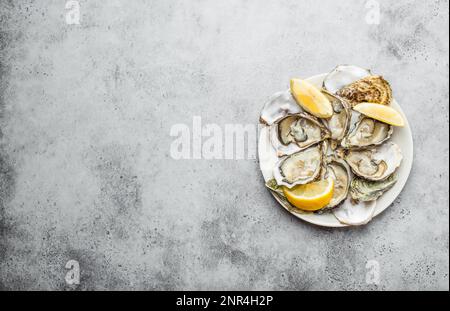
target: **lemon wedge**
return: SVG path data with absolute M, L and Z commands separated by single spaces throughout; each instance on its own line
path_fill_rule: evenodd
M 379 104 L 373 103 L 362 103 L 353 107 L 354 110 L 359 112 L 373 119 L 395 126 L 403 127 L 405 124 L 403 119 L 400 113 L 391 107 Z
M 333 196 L 334 188 L 334 182 L 333 178 L 329 177 L 329 178 L 319 181 L 303 185 L 296 186 L 291 189 L 283 186 L 283 191 L 288 201 L 296 207 L 303 210 L 308 211 L 315 211 L 319 210 L 323 208 L 329 204 Z
M 299 105 L 305 110 L 315 116 L 319 118 L 329 118 L 333 115 L 333 111 L 332 106 L 328 98 L 316 87 L 312 84 L 304 80 L 298 79 L 292 79 L 290 82 L 290 86 L 291 92 L 293 96 Z

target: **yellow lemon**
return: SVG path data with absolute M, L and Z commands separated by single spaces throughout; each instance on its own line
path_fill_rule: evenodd
M 394 126 L 399 126 L 401 127 L 405 125 L 404 121 L 400 113 L 391 107 L 374 103 L 362 103 L 353 107 L 353 109 L 369 117 Z
M 283 186 L 283 191 L 288 201 L 293 205 L 300 209 L 307 211 L 316 211 L 321 209 L 327 206 L 330 202 L 333 196 L 334 188 L 334 179 L 330 177 L 327 179 L 303 185 L 296 186 L 291 189 Z
M 292 79 L 290 82 L 291 93 L 299 105 L 305 110 L 315 116 L 321 118 L 329 118 L 333 115 L 333 111 L 332 106 L 328 98 L 316 87 L 312 84 L 304 80 L 296 79 Z

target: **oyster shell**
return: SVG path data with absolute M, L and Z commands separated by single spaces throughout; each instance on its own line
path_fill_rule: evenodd
M 284 193 L 281 186 L 278 185 L 275 179 L 271 179 L 265 183 L 266 187 L 280 195 L 284 196 Z
M 285 157 L 278 162 L 274 169 L 273 174 L 277 184 L 291 188 L 296 185 L 309 183 L 315 180 L 320 174 L 322 168 L 323 152 L 323 146 L 319 144 Z
M 288 90 L 284 92 L 279 92 L 273 95 L 270 99 L 265 105 L 261 113 L 260 120 L 263 124 L 271 125 L 290 114 L 295 114 L 299 113 L 303 111 L 301 107 L 297 103 Z
M 347 103 L 342 99 L 327 92 L 323 92 L 329 99 L 333 109 L 333 114 L 331 118 L 327 119 L 323 119 L 323 121 L 329 131 L 330 131 L 331 139 L 341 141 L 345 136 L 349 128 L 352 113 Z
M 352 198 L 348 198 L 339 207 L 333 210 L 333 214 L 341 223 L 352 226 L 357 226 L 364 225 L 371 221 L 374 215 L 376 206 L 376 201 L 364 202 L 357 202 L 351 199 Z
M 337 96 L 338 95 L 348 100 L 352 107 L 360 103 L 367 102 L 372 103 L 376 103 L 384 105 L 389 105 L 392 100 L 392 90 L 389 83 L 381 76 L 368 76 L 352 83 L 346 86 L 337 92 Z
M 333 94 L 337 94 L 339 90 L 352 83 L 368 76 L 372 75 L 370 71 L 366 69 L 359 67 L 351 65 L 339 65 L 328 74 L 325 78 L 323 84 L 323 88 L 329 92 Z
M 307 148 L 328 138 L 330 135 L 327 129 L 314 117 L 306 113 L 299 113 L 301 114 L 289 115 L 281 119 L 270 127 L 270 132 L 271 142 L 273 146 L 277 151 L 277 156 L 289 155 Z
M 327 158 L 326 171 L 325 177 L 331 176 L 334 180 L 334 189 L 333 196 L 330 203 L 328 204 L 327 208 L 332 208 L 337 206 L 344 201 L 347 197 L 349 191 L 350 185 L 352 179 L 352 175 L 351 170 L 347 163 L 343 160 L 333 156 Z
M 345 156 L 345 159 L 355 174 L 367 180 L 376 181 L 384 180 L 393 173 L 400 165 L 403 157 L 399 146 L 391 142 L 379 146 L 361 150 L 349 150 Z
M 383 143 L 389 139 L 392 135 L 393 131 L 393 126 L 387 124 L 382 122 L 377 121 L 368 117 L 361 115 L 358 121 L 352 128 L 348 134 L 341 142 L 341 146 L 345 148 L 362 148 L 372 146 L 379 145 Z
M 392 174 L 386 179 L 382 181 L 369 181 L 364 179 L 358 178 L 353 179 L 351 183 L 350 194 L 351 192 L 351 197 L 355 200 L 364 202 L 377 200 L 382 194 L 394 186 L 397 181 L 397 174 Z

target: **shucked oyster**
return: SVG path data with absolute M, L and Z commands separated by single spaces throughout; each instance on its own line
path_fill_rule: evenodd
M 397 144 L 390 142 L 392 143 L 386 143 L 382 145 L 362 150 L 349 150 L 345 157 L 345 159 L 355 174 L 367 180 L 376 181 L 384 180 L 394 172 L 400 165 L 403 157 L 400 149 Z
M 389 125 L 361 115 L 358 122 L 354 126 L 350 131 L 346 137 L 341 141 L 341 146 L 345 148 L 361 148 L 378 145 L 382 144 L 390 138 L 393 132 L 393 127 Z
M 299 113 L 301 114 L 290 115 L 283 118 L 271 126 L 270 130 L 271 142 L 273 146 L 277 151 L 278 156 L 289 155 L 307 148 L 328 138 L 329 134 L 328 130 L 314 117 L 305 113 Z
M 346 102 L 342 99 L 327 92 L 323 92 L 329 99 L 333 109 L 333 114 L 331 118 L 327 119 L 323 119 L 323 121 L 327 127 L 331 134 L 331 139 L 340 141 L 344 138 L 347 133 L 350 124 L 351 116 L 351 111 Z
M 326 171 L 325 177 L 331 176 L 334 180 L 334 189 L 333 196 L 330 202 L 327 207 L 330 208 L 336 207 L 346 199 L 348 194 L 352 176 L 351 170 L 345 161 L 334 156 L 330 156 L 332 157 L 327 158 Z
M 299 113 L 303 111 L 301 107 L 297 103 L 289 91 L 275 93 L 265 105 L 261 113 L 261 117 L 260 118 L 261 122 L 266 124 L 271 125 L 290 114 L 295 114 Z
M 321 171 L 323 154 L 323 146 L 319 144 L 309 148 L 285 157 L 280 160 L 275 167 L 273 173 L 275 179 L 278 185 L 287 186 L 285 187 L 291 188 L 296 185 L 309 183 L 315 180 L 319 175 Z
M 381 181 L 369 181 L 364 179 L 358 178 L 353 179 L 351 183 L 351 191 L 350 189 L 351 196 L 354 200 L 366 202 L 371 201 L 377 200 L 382 194 L 394 186 L 397 181 L 397 177 L 396 174 L 393 174 L 386 179 Z
M 352 83 L 346 86 L 337 92 L 338 95 L 348 100 L 352 106 L 365 102 L 382 104 L 383 105 L 389 105 L 392 99 L 392 90 L 389 84 L 383 77 L 379 76 L 368 76 Z

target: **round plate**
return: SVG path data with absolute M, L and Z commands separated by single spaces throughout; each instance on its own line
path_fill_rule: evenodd
M 394 98 L 390 106 L 399 111 L 405 121 L 405 127 L 396 127 L 390 141 L 395 142 L 402 149 L 403 159 L 402 163 L 398 169 L 398 181 L 392 188 L 381 196 L 376 202 L 376 207 L 374 217 L 381 213 L 390 206 L 400 193 L 405 185 L 409 176 L 412 167 L 413 155 L 413 142 L 411 130 L 407 119 L 400 106 Z M 275 150 L 271 145 L 269 135 L 268 126 L 262 126 L 259 137 L 258 146 L 258 154 L 260 166 L 265 182 L 273 178 L 272 169 L 278 160 Z M 274 195 L 275 199 L 287 210 L 295 216 L 308 222 L 316 225 L 328 227 L 346 227 L 347 225 L 341 223 L 336 219 L 332 213 L 319 214 L 290 210 L 281 203 L 278 198 Z M 326 74 L 322 74 L 305 79 L 320 89 Z

